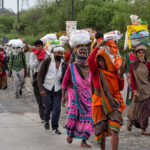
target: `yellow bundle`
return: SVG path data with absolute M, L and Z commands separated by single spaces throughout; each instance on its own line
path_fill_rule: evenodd
M 133 48 L 132 47 L 131 42 L 131 38 L 130 37 L 133 32 L 137 32 L 135 33 L 142 31 L 148 31 L 148 25 L 128 25 L 127 28 L 128 41 L 129 49 Z

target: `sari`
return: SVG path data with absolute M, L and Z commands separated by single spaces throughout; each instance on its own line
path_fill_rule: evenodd
M 97 56 L 100 55 L 105 59 L 107 70 L 101 69 L 99 71 L 99 78 L 100 92 L 100 96 L 94 94 L 92 100 L 93 98 L 93 119 L 95 124 L 94 127 L 95 138 L 97 142 L 97 143 L 101 143 L 101 142 L 105 137 L 110 136 L 110 131 L 112 130 L 118 133 L 119 133 L 121 127 L 123 123 L 122 115 L 121 115 L 123 110 L 125 109 L 125 104 L 124 104 L 122 96 L 120 92 L 120 88 L 119 77 L 118 77 L 116 72 L 117 70 L 113 64 L 109 56 L 106 52 L 102 51 L 101 51 L 99 52 L 98 52 Z
M 7 86 L 7 76 L 4 68 L 5 56 L 4 58 L 5 55 L 3 51 L 0 55 L 0 88 L 4 88 L 3 89 Z
M 77 70 L 77 68 L 75 64 L 71 64 L 70 66 L 72 78 L 73 85 L 74 87 L 74 92 L 72 89 L 72 96 L 68 96 L 72 99 L 69 99 L 69 105 L 68 116 L 68 120 L 65 126 L 65 127 L 67 131 L 67 135 L 79 139 L 88 140 L 89 137 L 92 133 L 93 135 L 93 128 L 92 109 L 92 100 L 90 88 L 91 79 L 91 75 L 89 72 L 89 75 L 84 79 L 82 79 L 82 78 Z

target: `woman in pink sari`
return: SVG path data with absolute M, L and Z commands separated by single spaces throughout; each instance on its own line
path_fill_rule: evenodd
M 67 131 L 67 142 L 71 144 L 73 139 L 73 138 L 82 139 L 81 143 L 81 147 L 91 148 L 91 145 L 87 144 L 86 140 L 87 141 L 92 133 L 93 133 L 93 129 L 92 110 L 92 100 L 90 84 L 91 84 L 91 75 L 88 68 L 87 59 L 88 55 L 88 51 L 87 47 L 80 46 L 77 50 L 76 61 L 74 64 L 70 64 L 67 69 L 62 85 L 62 105 L 64 106 L 66 101 L 65 96 L 65 92 L 69 87 L 68 104 L 69 109 L 68 114 L 68 120 L 65 126 L 65 127 Z

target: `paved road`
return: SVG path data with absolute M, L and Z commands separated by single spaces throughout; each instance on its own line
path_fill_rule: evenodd
M 66 118 L 67 113 L 66 115 L 65 109 L 62 110 L 63 114 L 61 117 L 60 122 L 60 129 L 63 133 L 60 135 L 55 135 L 51 130 L 49 131 L 45 131 L 43 124 L 40 123 L 40 119 L 39 118 L 37 109 L 37 105 L 33 96 L 33 93 L 27 93 L 26 89 L 23 90 L 23 97 L 16 100 L 13 93 L 13 89 L 11 80 L 9 78 L 9 88 L 6 90 L 0 90 L 0 116 L 1 120 L 0 125 L 0 150 L 54 150 L 70 150 L 70 146 L 66 142 L 66 132 L 64 128 L 63 128 Z M 72 150 L 81 149 L 80 146 L 80 140 L 74 140 L 73 145 L 72 143 L 71 148 Z M 92 149 L 99 149 L 94 144 Z
M 14 98 L 12 82 L 9 78 L 9 88 L 6 90 L 0 90 L 0 119 L 1 117 L 0 125 L 0 150 L 70 150 L 82 149 L 78 146 L 80 145 L 80 140 L 74 140 L 72 145 L 68 145 L 66 142 L 66 135 L 64 127 L 67 117 L 66 110 L 62 108 L 62 111 L 60 121 L 60 130 L 62 131 L 62 135 L 56 135 L 51 132 L 53 131 L 45 131 L 43 126 L 40 122 L 38 115 L 37 106 L 32 92 L 28 93 L 25 88 L 23 91 L 23 97 L 18 99 Z M 119 150 L 150 150 L 150 137 L 146 136 L 140 136 L 140 130 L 133 128 L 133 132 L 128 132 L 126 129 L 126 124 L 127 120 L 126 115 L 126 111 L 124 114 L 124 124 L 122 128 L 121 127 Z M 99 149 L 94 140 L 93 136 L 88 140 L 92 145 L 92 149 L 97 150 Z M 106 150 L 111 150 L 110 145 L 110 138 L 107 138 L 107 146 Z M 31 84 L 26 84 L 29 85 Z

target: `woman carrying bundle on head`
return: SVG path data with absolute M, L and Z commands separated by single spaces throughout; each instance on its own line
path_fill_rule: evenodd
M 95 138 L 97 142 L 100 146 L 101 150 L 105 150 L 105 139 L 107 136 L 111 136 L 112 146 L 112 150 L 116 150 L 118 149 L 119 137 L 118 135 L 121 127 L 123 123 L 122 115 L 122 111 L 125 109 L 125 105 L 123 101 L 122 94 L 121 96 L 120 90 L 122 90 L 124 86 L 124 82 L 123 77 L 120 77 L 117 71 L 119 71 L 118 70 L 113 63 L 110 56 L 108 55 L 111 53 L 107 53 L 104 49 L 106 45 L 110 45 L 112 43 L 115 47 L 115 43 L 111 40 L 109 40 L 106 42 L 103 41 L 103 36 L 102 34 L 100 41 L 94 49 L 88 58 L 88 62 L 89 68 L 92 74 L 92 78 L 94 87 L 94 93 L 92 97 L 92 112 L 94 124 L 94 128 Z
M 75 47 L 76 47 L 76 59 L 75 63 L 69 65 L 66 72 L 62 85 L 62 104 L 64 107 L 66 102 L 65 95 L 66 91 L 69 90 L 68 93 L 68 108 L 69 106 L 68 115 L 68 120 L 65 126 L 65 127 L 67 131 L 67 141 L 70 145 L 72 142 L 73 138 L 82 139 L 81 143 L 81 147 L 90 148 L 91 148 L 91 145 L 87 144 L 87 141 L 92 133 L 93 133 L 93 129 L 92 110 L 92 101 L 90 85 L 91 85 L 91 75 L 88 67 L 87 58 L 89 54 L 89 52 L 88 47 L 84 46 L 90 42 L 90 36 L 87 37 L 86 33 L 84 39 L 84 32 L 80 34 L 77 33 L 77 38 L 73 39 L 75 44 L 76 39 L 81 39 Z M 86 42 L 83 42 L 85 38 L 87 38 Z M 75 35 L 76 36 L 76 32 Z

